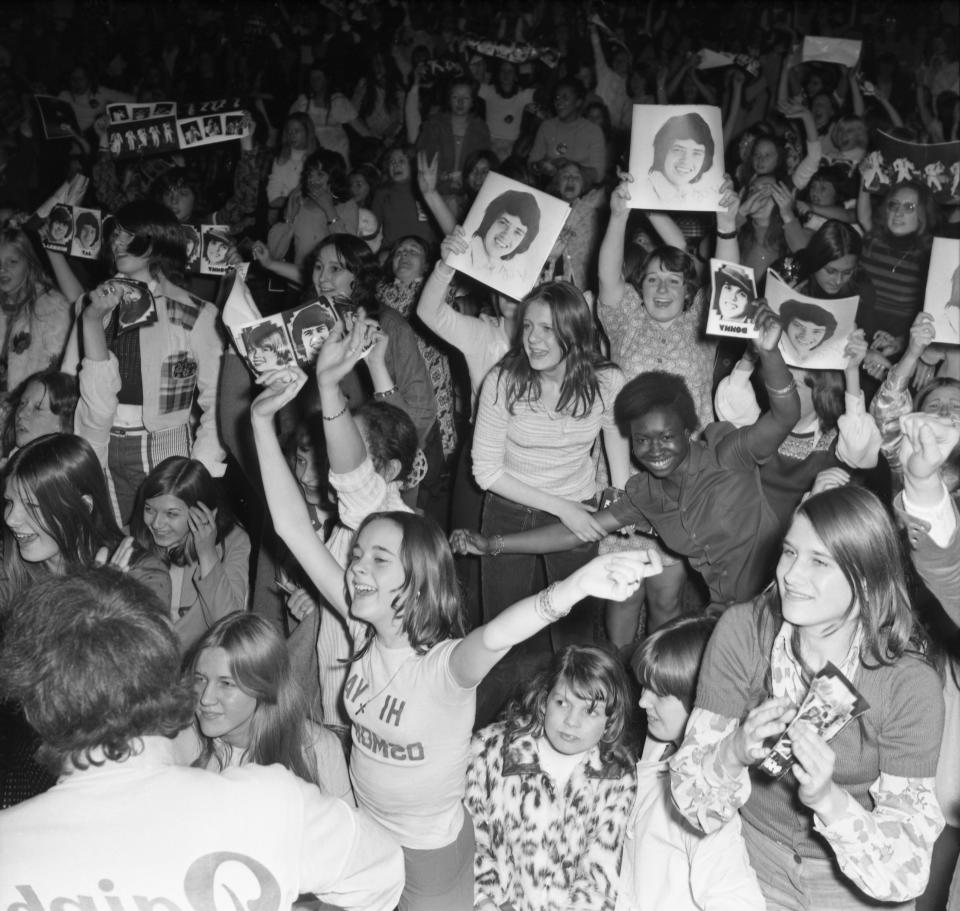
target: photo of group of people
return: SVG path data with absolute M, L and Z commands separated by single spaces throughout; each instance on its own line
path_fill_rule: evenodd
M 955 204 L 960 202 L 960 141 L 922 144 L 901 139 L 880 130 L 877 139 L 877 147 L 867 154 L 860 166 L 863 188 L 872 193 L 885 193 L 900 183 L 920 183 L 925 185 L 938 203 Z
M 248 323 L 230 327 L 237 350 L 254 373 L 259 374 L 297 362 L 301 366 L 309 370 L 315 361 L 320 348 L 340 319 L 334 307 L 325 297 L 317 301 Z
M 706 105 L 634 105 L 630 149 L 630 172 L 634 178 L 630 202 L 632 208 L 689 211 L 717 211 L 720 186 L 724 177 L 723 138 L 720 108 Z
M 237 109 L 238 99 L 222 99 L 217 101 L 196 103 L 184 107 L 172 101 L 147 104 L 112 104 L 107 107 L 108 124 L 107 137 L 111 153 L 116 158 L 132 157 L 148 153 L 162 154 L 190 147 L 196 147 L 241 137 L 250 130 L 243 111 Z M 220 108 L 229 104 L 234 104 L 228 111 Z M 184 114 L 179 120 L 178 113 Z
M 778 316 L 783 327 L 779 347 L 785 361 L 790 366 L 811 369 L 843 370 L 846 365 L 845 349 L 849 337 L 856 327 L 855 322 L 859 296 L 836 299 L 815 298 L 799 293 L 788 284 L 774 270 L 768 270 L 765 287 L 767 303 Z
M 757 336 L 754 320 L 758 306 L 756 283 L 753 270 L 749 267 L 716 259 L 711 259 L 711 305 L 708 316 L 707 333 L 711 335 L 753 338 Z
M 533 288 L 571 210 L 568 203 L 492 172 L 487 176 L 464 222 L 464 230 L 468 244 L 467 251 L 450 258 L 449 265 L 515 300 L 519 300 Z
M 81 207 L 77 207 L 59 203 L 53 207 L 40 234 L 41 243 L 46 249 L 85 259 L 94 259 L 99 255 L 102 237 L 102 216 L 99 210 Z

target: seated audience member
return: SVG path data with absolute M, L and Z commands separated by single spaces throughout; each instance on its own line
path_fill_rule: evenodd
M 401 852 L 389 836 L 369 819 L 278 766 L 230 768 L 219 775 L 175 764 L 172 738 L 191 721 L 194 697 L 180 678 L 179 644 L 166 619 L 166 608 L 148 589 L 113 570 L 101 568 L 39 583 L 28 592 L 31 610 L 12 619 L 0 661 L 2 688 L 19 702 L 43 741 L 43 755 L 62 775 L 50 792 L 0 813 L 0 848 L 4 869 L 0 898 L 3 908 L 25 899 L 39 903 L 61 895 L 143 894 L 172 908 L 212 906 L 214 888 L 245 895 L 254 883 L 276 909 L 290 908 L 298 893 L 311 892 L 341 908 L 387 911 L 394 908 L 403 883 Z

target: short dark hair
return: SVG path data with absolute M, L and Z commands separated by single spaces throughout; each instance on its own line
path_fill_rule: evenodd
M 186 241 L 181 225 L 171 210 L 161 203 L 146 198 L 123 205 L 115 214 L 115 224 L 136 236 L 127 249 L 133 255 L 148 257 L 150 274 L 155 278 L 162 274 L 175 284 L 183 284 L 186 265 Z
M 519 190 L 507 190 L 496 197 L 488 204 L 480 224 L 474 234 L 482 239 L 493 224 L 504 214 L 512 215 L 520 220 L 528 230 L 516 248 L 502 258 L 508 260 L 526 251 L 537 237 L 539 231 L 541 214 L 539 204 L 532 193 Z
M 675 696 L 689 713 L 692 709 L 696 694 L 699 669 L 707 643 L 716 624 L 716 617 L 692 616 L 676 618 L 663 626 L 644 641 L 631 658 L 631 667 L 638 682 L 660 696 Z
M 642 299 L 642 281 L 655 260 L 659 260 L 663 270 L 680 274 L 684 282 L 684 309 L 689 309 L 699 288 L 699 279 L 695 261 L 691 255 L 684 250 L 667 244 L 662 244 L 651 250 L 644 258 L 634 260 L 633 267 L 625 272 L 625 281 L 632 285 Z
M 172 737 L 190 722 L 193 712 L 193 694 L 181 683 L 179 644 L 166 615 L 168 610 L 146 586 L 112 567 L 77 568 L 68 575 L 53 577 L 29 587 L 22 596 L 29 609 L 11 613 L 0 658 L 0 684 L 5 694 L 23 707 L 28 720 L 43 740 L 41 759 L 53 769 L 61 770 L 68 762 L 81 769 L 102 764 L 104 760 L 121 761 L 138 751 L 136 738 L 151 735 Z M 103 759 L 93 755 L 102 749 Z
M 98 238 L 100 235 L 100 223 L 96 216 L 89 212 L 82 212 L 76 217 L 75 229 L 77 236 L 84 228 L 89 227 L 94 229 Z
M 328 175 L 330 192 L 335 201 L 342 202 L 350 197 L 346 163 L 342 155 L 335 151 L 319 148 L 304 159 L 301 172 L 300 189 L 306 193 L 310 172 L 319 169 L 323 171 Z
M 699 423 L 695 403 L 684 380 L 680 376 L 662 371 L 651 371 L 640 374 L 624 385 L 617 397 L 614 410 L 616 421 L 622 432 L 628 435 L 631 424 L 654 409 L 662 409 L 672 411 L 678 415 L 684 428 L 692 433 L 697 429 Z
M 798 319 L 805 322 L 811 322 L 824 327 L 826 331 L 818 345 L 828 340 L 835 332 L 837 328 L 837 321 L 834 315 L 827 309 L 815 304 L 791 299 L 784 302 L 781 306 L 779 316 L 784 333 L 792 321 Z
M 687 113 L 671 117 L 662 124 L 654 138 L 654 156 L 651 171 L 662 171 L 668 149 L 676 140 L 692 140 L 704 146 L 704 159 L 700 171 L 690 182 L 695 183 L 713 166 L 715 143 L 709 127 L 703 117 L 696 113 Z
M 363 419 L 367 429 L 367 442 L 371 460 L 378 473 L 382 472 L 389 461 L 396 459 L 400 465 L 396 480 L 401 482 L 409 476 L 413 468 L 418 448 L 416 428 L 410 416 L 400 408 L 388 402 L 380 401 L 367 401 L 354 412 L 354 416 Z

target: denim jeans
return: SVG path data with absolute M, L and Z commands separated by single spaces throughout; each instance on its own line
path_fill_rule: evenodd
M 481 562 L 481 579 L 484 622 L 488 621 L 511 605 L 535 592 L 535 575 L 538 561 L 542 560 L 548 584 L 563 579 L 597 556 L 598 543 L 584 543 L 570 550 L 546 555 L 502 554 L 496 557 L 484 557 Z M 484 497 L 482 533 L 487 536 L 525 531 L 560 522 L 554 515 L 512 502 L 488 491 Z M 595 599 L 587 599 L 574 607 L 570 614 L 550 626 L 549 633 L 553 650 L 558 651 L 568 644 L 589 645 L 594 643 L 598 604 Z

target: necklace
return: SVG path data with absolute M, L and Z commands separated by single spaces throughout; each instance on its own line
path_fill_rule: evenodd
M 386 691 L 404 668 L 413 658 L 418 657 L 414 654 L 408 656 L 397 668 L 385 684 L 374 694 L 358 706 L 356 714 L 359 715 L 363 714 L 368 705 L 375 700 Z
M 912 249 L 908 249 L 903 253 L 891 269 L 891 273 L 896 273 L 899 266 L 903 264 L 906 259 L 913 251 Z

